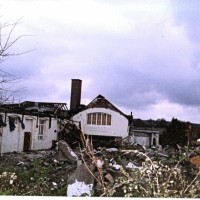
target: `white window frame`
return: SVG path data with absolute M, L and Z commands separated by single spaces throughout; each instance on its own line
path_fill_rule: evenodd
M 45 139 L 46 127 L 46 119 L 39 119 L 38 122 L 38 140 L 44 140 Z
M 87 113 L 87 125 L 102 126 L 111 126 L 112 124 L 112 115 L 107 113 L 99 112 L 95 112 L 93 113 Z M 100 119 L 100 121 L 98 121 L 99 114 L 101 114 Z M 103 120 L 106 123 L 104 124 L 103 125 Z

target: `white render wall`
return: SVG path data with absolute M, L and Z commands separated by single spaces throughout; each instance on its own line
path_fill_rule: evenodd
M 83 111 L 73 116 L 73 120 L 78 123 L 81 122 L 81 126 L 82 132 L 89 135 L 108 136 L 116 137 L 120 137 L 124 138 L 128 136 L 128 119 L 122 115 L 118 112 L 109 109 L 103 108 L 90 108 L 88 109 Z M 107 125 L 97 125 L 87 124 L 87 114 L 92 113 L 98 113 L 96 112 L 106 113 L 111 115 L 111 126 Z
M 11 114 L 7 114 L 7 117 L 6 122 L 7 126 L 2 128 L 2 134 L 1 149 L 1 153 L 13 152 L 16 151 L 16 152 L 24 150 L 23 149 L 23 144 L 22 146 L 23 139 L 23 135 L 24 135 L 21 130 L 24 130 L 21 127 L 21 123 L 15 124 L 16 127 L 14 131 L 10 132 L 8 116 L 18 116 L 22 117 L 21 115 Z M 4 116 L 3 119 L 4 121 Z
M 149 147 L 150 145 L 149 137 L 144 137 L 140 136 L 142 137 L 138 136 L 134 136 L 134 142 L 143 146 Z
M 52 147 L 52 141 L 57 139 L 57 132 L 55 132 L 55 130 L 57 131 L 57 120 L 55 119 L 51 119 L 51 127 L 49 130 L 49 118 L 46 118 L 46 122 L 45 133 L 44 139 L 40 140 L 38 140 L 38 128 L 35 128 L 35 132 L 34 137 L 32 140 L 33 148 L 33 150 L 37 150 L 48 149 Z
M 51 127 L 49 130 L 49 118 L 45 118 L 46 120 L 46 128 L 45 135 L 43 140 L 38 140 L 38 128 L 36 128 L 37 118 L 37 117 L 30 116 L 24 115 L 24 119 L 23 122 L 25 125 L 25 129 L 22 129 L 21 124 L 22 123 L 15 124 L 15 127 L 16 126 L 14 131 L 10 132 L 8 116 L 19 116 L 22 120 L 22 115 L 16 114 L 7 114 L 7 118 L 6 122 L 7 126 L 5 127 L 1 127 L 0 131 L 1 129 L 2 136 L 0 140 L 0 153 L 4 153 L 15 152 L 13 151 L 19 152 L 23 151 L 24 145 L 24 136 L 25 132 L 31 132 L 31 141 L 30 150 L 39 150 L 48 149 L 52 147 L 52 140 L 56 140 L 57 138 L 57 132 L 55 132 L 55 130 L 57 131 L 57 119 L 52 118 L 51 121 Z M 3 119 L 4 121 L 4 116 Z

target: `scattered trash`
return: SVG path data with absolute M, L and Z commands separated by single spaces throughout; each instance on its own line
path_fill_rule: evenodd
M 126 168 L 135 169 L 136 168 L 140 168 L 136 166 L 132 163 L 130 161 L 126 166 Z
M 80 182 L 76 180 L 75 183 L 71 184 L 68 185 L 67 192 L 67 196 L 70 197 L 75 197 L 88 196 L 92 196 L 92 190 L 93 184 L 85 184 L 84 182 Z
M 106 151 L 109 152 L 117 152 L 120 151 L 116 148 L 107 148 Z

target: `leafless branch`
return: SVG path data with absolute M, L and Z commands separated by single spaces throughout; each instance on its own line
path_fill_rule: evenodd
M 11 48 L 23 37 L 28 36 L 30 35 L 24 35 L 16 36 L 13 40 L 13 35 L 17 25 L 20 23 L 23 17 L 14 22 L 15 23 L 0 23 L 0 64 L 11 56 L 16 56 L 24 54 L 35 50 L 31 50 L 20 52 L 14 52 L 16 53 L 11 52 Z M 4 71 L 5 70 L 0 69 L 0 104 L 7 102 L 15 95 L 18 93 L 20 93 L 25 90 L 23 89 L 13 89 L 15 85 L 21 81 L 21 79 L 15 76 L 14 75 Z

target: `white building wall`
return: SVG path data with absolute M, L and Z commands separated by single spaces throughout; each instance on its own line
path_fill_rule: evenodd
M 9 122 L 8 116 L 18 116 L 23 117 L 20 115 L 12 114 L 8 114 L 7 117 L 6 122 L 7 126 L 2 128 L 2 134 L 1 149 L 1 153 L 10 152 L 12 152 L 17 151 L 15 152 L 21 151 L 22 147 L 21 146 L 21 142 L 20 142 L 22 138 L 21 138 L 23 130 L 21 127 L 21 123 L 17 122 L 19 123 L 15 124 L 16 127 L 15 128 L 13 131 L 10 131 Z M 3 118 L 4 120 L 4 117 Z
M 139 144 L 143 146 L 149 147 L 150 145 L 149 137 L 146 137 L 134 136 L 134 142 L 137 144 Z
M 33 142 L 34 146 L 33 150 L 37 150 L 50 149 L 52 146 L 52 141 L 57 139 L 57 119 L 53 119 L 52 117 L 51 122 L 51 127 L 49 130 L 49 118 L 46 118 L 45 131 L 44 139 L 38 139 L 38 135 L 39 129 L 37 128 L 35 129 L 34 140 L 33 138 L 34 144 Z M 56 129 L 56 133 L 55 131 Z
M 118 112 L 109 109 L 103 108 L 90 108 L 88 109 L 83 111 L 77 114 L 71 118 L 78 124 L 80 121 L 81 123 L 81 128 L 83 133 L 91 135 L 106 136 L 120 137 L 124 138 L 128 136 L 128 119 L 126 118 Z M 92 113 L 98 113 L 96 112 L 106 113 L 111 115 L 111 123 L 110 127 L 109 125 L 103 126 L 105 125 L 97 125 L 87 124 L 87 114 Z
M 22 120 L 22 115 L 11 114 L 7 114 L 7 118 L 6 122 L 7 126 L 1 128 L 2 132 L 2 135 L 0 143 L 0 153 L 4 153 L 15 152 L 13 151 L 19 152 L 23 151 L 24 145 L 24 136 L 25 132 L 30 132 L 31 134 L 31 139 L 30 150 L 39 150 L 48 149 L 52 147 L 52 140 L 56 140 L 57 138 L 57 132 L 54 131 L 57 130 L 57 119 L 52 118 L 51 121 L 51 127 L 49 130 L 49 118 L 46 118 L 46 130 L 45 135 L 43 140 L 39 140 L 38 137 L 38 129 L 36 126 L 37 121 L 37 117 L 30 116 L 26 116 L 25 114 L 23 122 L 25 125 L 25 129 L 22 129 L 21 124 L 19 121 L 18 124 L 15 124 L 15 130 L 11 131 L 10 132 L 8 116 L 19 116 Z M 29 121 L 28 122 L 28 123 L 25 122 Z

